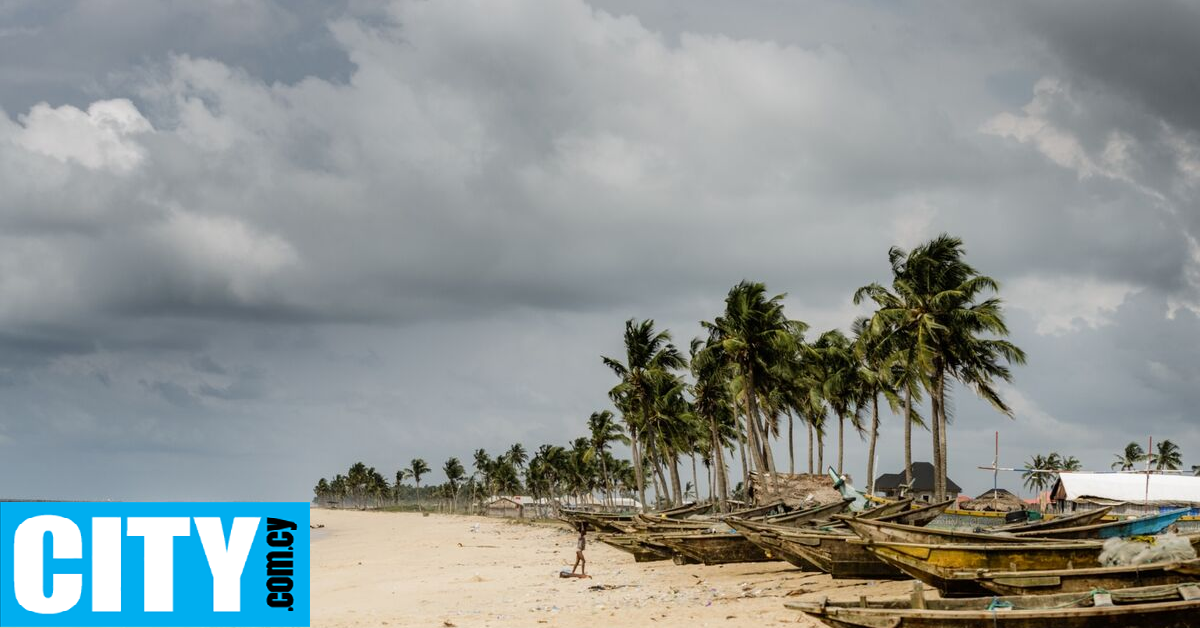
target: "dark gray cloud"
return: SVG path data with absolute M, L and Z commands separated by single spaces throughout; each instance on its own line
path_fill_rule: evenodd
M 990 429 L 1003 429 L 1009 465 L 1051 444 L 1102 468 L 1107 454 L 1148 429 L 1200 454 L 1194 419 L 1196 313 L 1200 303 L 1200 146 L 1188 117 L 1197 103 L 1185 69 L 1158 60 L 1190 58 L 1186 6 L 1157 5 L 1123 17 L 1124 8 L 972 7 L 960 4 L 779 3 L 463 2 L 434 3 L 12 3 L 0 13 L 0 430 L 0 479 L 59 452 L 91 471 L 36 474 L 35 484 L 0 484 L 0 495 L 153 498 L 168 489 L 194 497 L 304 497 L 311 482 L 359 459 L 388 470 L 419 454 L 436 461 L 515 443 L 561 442 L 578 434 L 613 382 L 597 356 L 618 354 L 621 324 L 629 316 L 656 318 L 684 345 L 719 308 L 727 287 L 747 277 L 789 294 L 788 308 L 818 331 L 850 323 L 854 287 L 887 279 L 886 251 L 947 230 L 966 238 L 972 263 L 1003 282 L 1016 339 L 1032 356 L 1010 393 L 1019 416 L 1011 423 L 958 390 L 953 475 L 971 491 L 987 484 L 972 462 L 990 456 Z M 138 475 L 167 457 L 179 463 L 158 482 Z M 1162 32 L 1136 59 L 1133 42 Z M 898 466 L 899 452 L 884 448 L 881 465 Z M 849 458 L 861 468 L 864 448 L 854 442 Z

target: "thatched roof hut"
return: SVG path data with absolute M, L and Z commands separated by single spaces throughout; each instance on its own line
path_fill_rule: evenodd
M 758 472 L 751 472 L 750 476 L 749 489 L 753 504 L 764 504 L 781 498 L 787 505 L 794 508 L 839 502 L 843 499 L 839 491 L 833 488 L 833 479 L 827 475 L 793 474 L 777 473 L 775 479 L 775 485 L 779 492 L 773 490 L 769 474 L 762 474 Z
M 1006 489 L 991 489 L 972 500 L 964 501 L 959 507 L 966 510 L 1006 512 L 1025 509 L 1026 503 Z

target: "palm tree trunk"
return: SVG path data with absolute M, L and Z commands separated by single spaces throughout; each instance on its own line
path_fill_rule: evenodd
M 631 447 L 636 483 L 642 511 L 645 512 L 646 502 L 645 481 L 639 447 L 637 429 L 632 426 L 630 427 Z
M 843 466 L 844 458 L 844 435 L 845 417 L 839 412 L 839 424 L 838 447 L 838 459 L 837 468 L 839 476 L 844 474 Z
M 695 501 L 699 503 L 699 491 L 697 467 L 695 451 L 692 451 L 691 455 L 693 476 L 693 490 L 695 497 Z M 686 494 L 685 496 L 685 502 L 686 500 Z
M 789 465 L 789 473 L 795 476 L 794 451 L 794 420 L 792 412 L 788 410 L 787 414 L 788 418 L 788 443 Z
M 934 470 L 933 484 L 934 501 L 942 500 L 938 491 L 940 472 L 941 474 L 942 465 L 940 445 L 940 434 L 941 424 L 939 418 L 939 407 L 940 399 L 937 394 L 936 377 L 935 380 L 934 388 L 931 395 L 931 431 L 933 464 Z
M 817 440 L 818 446 L 817 450 L 818 458 L 818 467 L 823 475 L 825 472 L 824 457 L 824 447 L 823 434 L 819 430 L 817 433 Z
M 601 470 L 604 480 L 606 501 L 609 508 L 613 507 L 612 496 L 612 490 L 611 481 L 607 469 L 603 448 L 600 452 Z
M 808 439 L 808 472 L 811 476 L 814 472 L 814 441 L 813 426 L 811 421 L 806 421 L 807 425 Z
M 868 494 L 874 494 L 875 469 L 875 457 L 878 434 L 879 421 L 878 414 L 878 394 L 874 394 L 872 400 L 872 423 L 868 455 L 867 472 Z
M 722 513 L 726 512 L 726 502 L 728 498 L 728 488 L 724 458 L 715 416 L 710 416 L 709 421 L 714 466 L 713 471 L 715 479 L 713 483 L 717 484 L 718 510 Z M 712 488 L 710 483 L 710 493 Z
M 938 445 L 941 468 L 941 472 L 939 476 L 938 494 L 937 501 L 946 499 L 948 479 L 947 419 L 945 399 L 945 375 L 943 371 L 940 375 L 938 382 L 938 395 L 941 400 L 939 404 L 940 425 Z
M 749 479 L 748 470 L 748 463 L 746 451 L 746 438 L 740 435 L 738 440 L 740 449 L 740 456 L 743 475 L 743 491 L 745 491 L 748 486 Z
M 754 396 L 751 392 L 744 393 L 746 410 L 745 423 L 748 431 L 749 441 L 749 448 L 751 452 L 753 465 L 760 472 L 767 472 L 768 470 L 763 454 L 760 434 L 758 430 L 757 411 L 757 407 Z
M 680 474 L 678 468 L 678 455 L 675 453 L 671 453 L 666 462 L 670 473 L 674 497 L 674 505 L 681 506 L 683 502 L 682 488 Z
M 904 414 L 904 467 L 905 483 L 911 485 L 912 480 L 912 391 L 909 384 L 906 384 Z

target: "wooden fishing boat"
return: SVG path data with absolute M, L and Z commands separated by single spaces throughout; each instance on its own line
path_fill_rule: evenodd
M 916 592 L 909 598 L 831 602 L 822 597 L 814 601 L 789 603 L 785 605 L 835 628 L 973 628 L 985 626 L 998 628 L 1195 628 L 1200 610 L 1200 588 L 1195 583 L 1171 586 L 1131 588 L 1111 591 L 1023 597 L 986 597 L 966 599 L 928 599 Z
M 670 560 L 674 554 L 664 548 L 658 548 L 647 544 L 636 535 L 615 534 L 617 535 L 599 535 L 598 540 L 612 547 L 630 554 L 634 557 L 635 562 L 648 562 Z
M 1086 592 L 1095 589 L 1109 590 L 1143 586 L 1172 585 L 1200 581 L 1200 559 L 1178 562 L 1167 562 L 1129 566 L 1058 570 L 1024 571 L 985 571 L 972 574 L 982 587 L 1001 595 L 1037 595 Z
M 923 527 L 930 523 L 942 514 L 955 500 L 951 499 L 943 502 L 932 504 L 874 518 L 873 520 L 897 523 L 919 527 Z
M 851 515 L 863 519 L 878 519 L 882 517 L 904 512 L 910 509 L 913 499 L 911 498 L 907 498 L 900 500 L 891 502 L 887 502 L 869 509 Z
M 832 533 L 815 533 L 800 534 L 784 532 L 775 535 L 784 550 L 799 557 L 836 579 L 866 578 L 875 579 L 902 579 L 908 577 L 898 568 L 881 560 L 870 552 L 862 544 L 852 544 L 847 541 L 858 541 L 857 537 Z
M 841 501 L 779 515 L 764 518 L 765 523 L 798 527 L 810 522 L 828 518 L 847 509 L 854 500 L 848 498 Z
M 761 548 L 770 556 L 781 559 L 804 571 L 822 572 L 821 568 L 802 555 L 792 551 L 780 540 L 778 535 L 773 530 L 757 527 L 756 523 L 738 519 L 729 520 L 730 525 L 753 543 Z
M 876 542 L 889 542 L 943 544 L 968 544 L 1013 543 L 1018 544 L 1036 542 L 1037 539 L 1016 537 L 1009 535 L 961 532 L 912 526 L 876 520 L 865 520 L 843 517 L 836 517 L 843 522 L 856 534 L 864 540 Z
M 981 531 L 986 533 L 1007 532 L 1013 533 L 1020 532 L 1058 529 L 1090 525 L 1100 521 L 1113 508 L 1109 506 L 1098 509 L 1029 522 L 1011 524 L 994 527 Z
M 676 553 L 693 559 L 708 565 L 749 562 L 764 562 L 778 559 L 768 555 L 763 549 L 739 533 L 712 534 L 694 534 L 662 535 L 656 539 L 670 548 Z
M 850 540 L 847 544 L 861 546 L 883 561 L 918 579 L 939 589 L 944 596 L 984 595 L 988 593 L 974 578 L 974 573 L 981 570 L 1030 571 L 1036 570 L 1088 568 L 1100 567 L 1099 556 L 1102 550 L 1102 543 L 1093 541 L 1042 543 L 928 544 Z
M 1140 535 L 1155 535 L 1169 527 L 1190 510 L 1188 507 L 1167 512 L 1149 515 L 1137 518 L 1066 528 L 1017 532 L 1013 536 L 1022 537 L 1034 536 L 1044 538 L 1069 539 L 1102 539 Z

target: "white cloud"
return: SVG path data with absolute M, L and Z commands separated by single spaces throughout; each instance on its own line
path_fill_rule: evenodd
M 153 131 L 153 127 L 127 98 L 92 102 L 85 112 L 68 104 L 55 108 L 45 103 L 35 105 L 28 114 L 19 117 L 23 127 L 14 139 L 15 143 L 32 152 L 66 161 L 75 161 L 90 169 L 107 169 L 120 173 L 131 171 L 143 162 L 146 155 L 145 148 L 134 139 L 138 135 Z
M 1112 322 L 1112 315 L 1116 309 L 1135 289 L 1132 285 L 1101 280 L 1088 277 L 1070 277 L 1028 276 L 1006 283 L 1003 288 L 1003 295 L 1010 306 L 1028 312 L 1037 321 L 1036 330 L 1038 334 L 1061 334 L 1085 328 L 1095 328 Z

